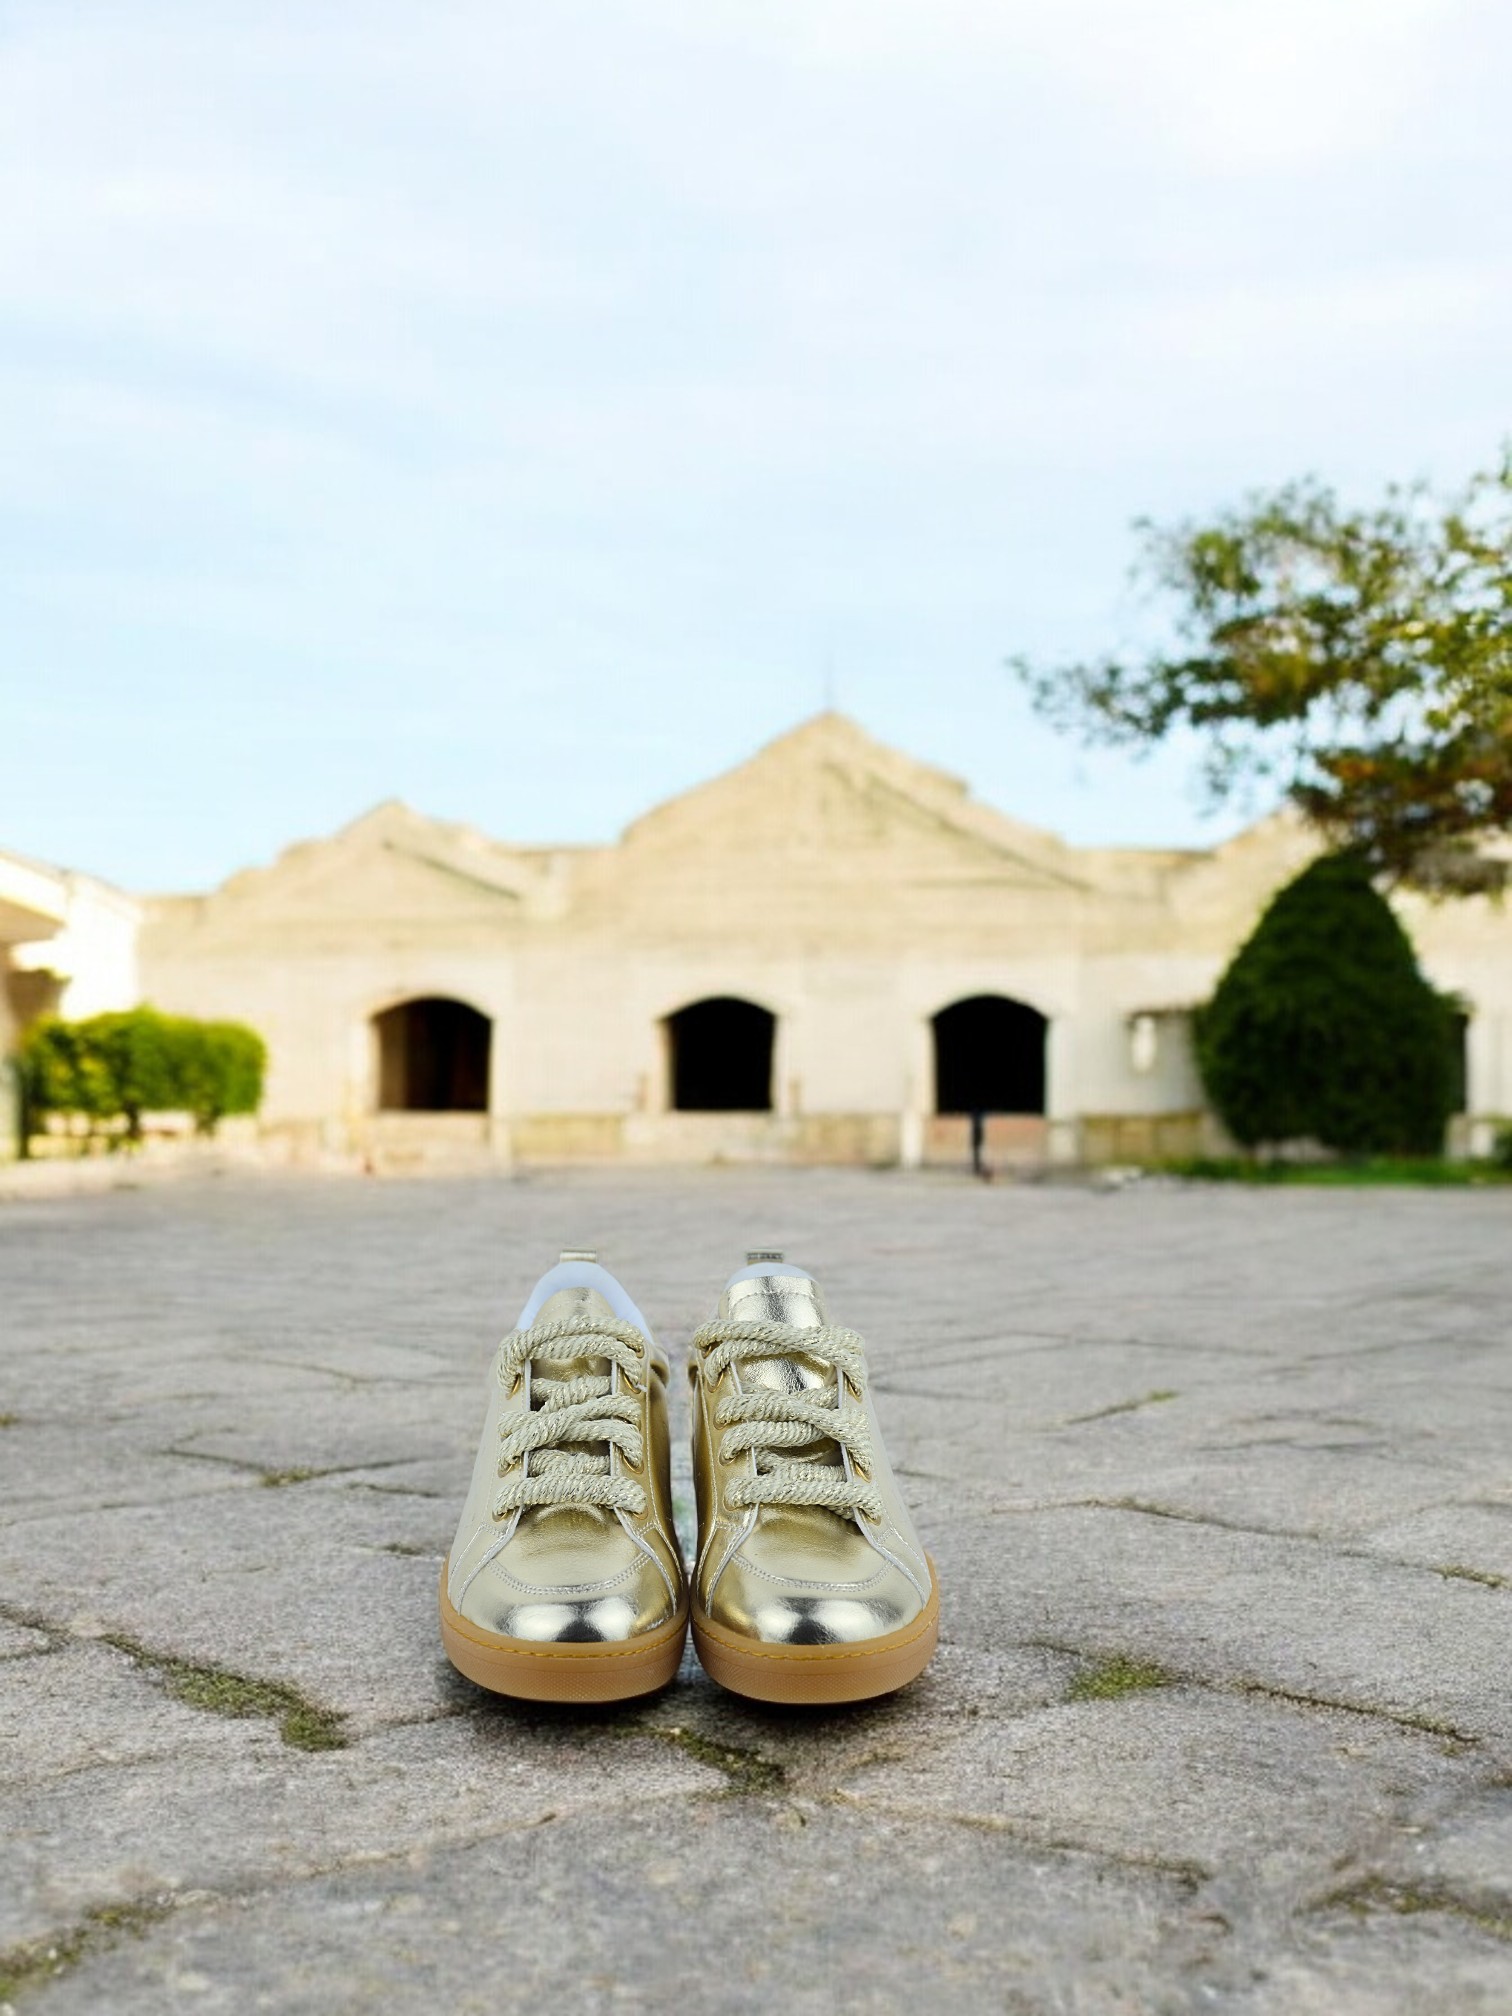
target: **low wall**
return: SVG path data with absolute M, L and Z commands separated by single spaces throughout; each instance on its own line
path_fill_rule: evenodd
M 1235 1150 L 1213 1114 L 1200 1110 L 1149 1114 L 1099 1114 L 1082 1116 L 1078 1124 L 1080 1162 L 1091 1165 L 1136 1164 L 1228 1155 Z
M 1041 1115 L 1003 1115 L 986 1115 L 984 1126 L 984 1160 L 991 1166 L 1039 1167 L 1052 1158 L 1048 1121 Z M 932 1115 L 924 1123 L 922 1158 L 926 1166 L 971 1166 L 971 1118 L 963 1115 Z
M 896 1114 L 741 1114 L 682 1112 L 624 1117 L 622 1149 L 627 1159 L 661 1163 L 750 1163 L 812 1165 L 892 1166 L 900 1160 L 900 1119 Z
M 482 1168 L 511 1164 L 759 1165 L 891 1167 L 906 1160 L 904 1116 L 894 1113 L 530 1113 L 511 1116 L 395 1112 L 342 1121 L 279 1123 L 263 1131 L 271 1160 L 301 1167 L 349 1161 L 384 1172 Z M 1097 1115 L 1054 1123 L 1039 1115 L 991 1115 L 985 1122 L 984 1160 L 993 1168 L 1040 1168 L 1052 1162 L 1097 1164 L 1158 1161 L 1227 1151 L 1212 1118 L 1199 1111 L 1160 1115 Z M 972 1159 L 968 1116 L 932 1115 L 914 1123 L 912 1153 L 925 1167 L 968 1169 Z

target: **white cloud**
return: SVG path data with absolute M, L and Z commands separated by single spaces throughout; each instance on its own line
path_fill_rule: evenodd
M 1289 176 L 1367 157 L 1398 140 L 1406 120 L 1420 113 L 1423 76 L 1432 67 L 1436 40 L 1466 19 L 1464 0 L 1149 0 L 1135 7 L 1114 0 L 1075 0 L 1056 12 L 1044 53 L 1071 86 L 1095 89 L 1123 131 L 1137 126 L 1152 141 L 1169 147 L 1197 171 L 1228 174 L 1276 172 Z

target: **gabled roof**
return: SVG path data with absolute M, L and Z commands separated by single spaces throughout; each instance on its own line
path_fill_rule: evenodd
M 696 847 L 745 853 L 762 846 L 820 850 L 883 842 L 890 836 L 934 837 L 950 844 L 953 853 L 977 854 L 984 871 L 1071 887 L 1085 886 L 1075 854 L 1058 836 L 1011 819 L 972 798 L 964 781 L 874 739 L 846 715 L 827 710 L 769 742 L 742 764 L 650 810 L 625 829 L 621 843 L 629 851 Z
M 296 844 L 282 851 L 268 868 L 246 871 L 222 885 L 228 890 L 338 853 L 350 857 L 380 849 L 430 858 L 438 865 L 464 867 L 476 878 L 508 886 L 514 855 L 511 849 L 465 825 L 439 821 L 420 812 L 394 797 L 368 809 L 327 837 Z
M 327 837 L 290 846 L 268 865 L 237 874 L 207 896 L 158 899 L 150 911 L 157 925 L 275 941 L 281 931 L 314 932 L 325 922 L 357 935 L 390 923 L 444 936 L 450 929 L 496 931 L 535 921 L 678 935 L 709 933 L 739 903 L 743 916 L 853 918 L 857 929 L 925 936 L 944 920 L 940 899 L 952 891 L 979 920 L 1029 920 L 1043 903 L 1076 902 L 1085 918 L 1126 937 L 1133 904 L 1144 918 L 1226 930 L 1229 911 L 1251 907 L 1285 861 L 1315 845 L 1289 815 L 1274 816 L 1211 851 L 1069 847 L 1058 835 L 1012 819 L 973 798 L 964 780 L 877 740 L 846 715 L 826 710 L 772 740 L 743 763 L 648 810 L 606 847 L 513 847 L 466 826 L 430 819 L 397 799 L 382 802 Z
M 353 918 L 386 914 L 440 916 L 515 913 L 540 875 L 540 863 L 465 826 L 432 820 L 398 800 L 386 800 L 326 837 L 290 845 L 268 865 L 239 872 L 202 899 L 169 899 L 153 907 L 160 916 L 190 908 L 202 918 L 253 923 L 335 913 Z

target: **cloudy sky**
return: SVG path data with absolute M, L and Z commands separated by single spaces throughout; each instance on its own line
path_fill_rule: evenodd
M 1238 809 L 1205 818 L 1182 750 L 1145 764 L 1077 749 L 1031 720 L 1002 660 L 1020 650 L 1050 659 L 1136 640 L 1153 619 L 1127 585 L 1131 518 L 1196 513 L 1307 470 L 1364 499 L 1396 475 L 1454 484 L 1512 433 L 1512 9 L 1502 0 L 497 0 L 255 0 L 0 0 L 0 844 L 143 888 L 199 887 L 391 795 L 522 841 L 597 839 L 834 699 L 874 733 L 966 776 L 983 797 L 1080 841 L 1192 842 L 1240 824 Z

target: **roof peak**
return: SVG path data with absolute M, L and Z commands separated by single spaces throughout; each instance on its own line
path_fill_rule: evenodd
M 796 741 L 814 739 L 840 739 L 860 744 L 873 749 L 880 749 L 887 746 L 877 741 L 853 716 L 833 707 L 827 707 L 799 720 L 770 739 L 760 747 L 769 748 Z
M 970 795 L 966 780 L 870 733 L 856 718 L 835 708 L 826 708 L 797 722 L 763 744 L 737 768 L 776 754 L 815 745 L 831 753 L 844 754 L 894 778 L 905 775 L 917 786 L 923 784 L 954 799 Z

